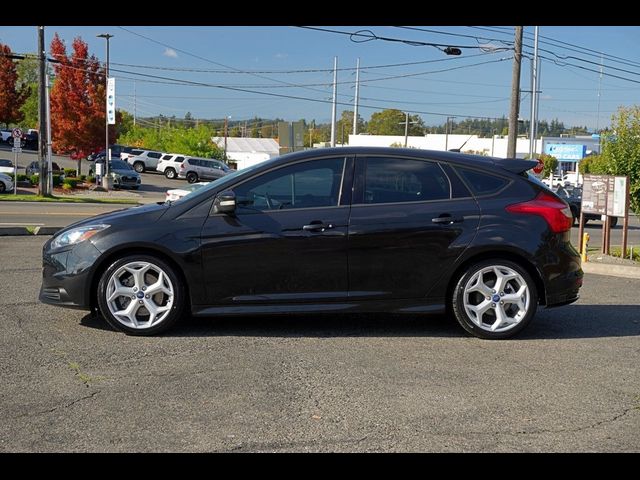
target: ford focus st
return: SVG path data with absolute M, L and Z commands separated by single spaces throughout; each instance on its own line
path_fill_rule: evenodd
M 115 328 L 133 335 L 152 335 L 166 330 L 187 313 L 200 316 L 327 312 L 392 312 L 412 315 L 450 313 L 468 333 L 482 338 L 499 339 L 516 335 L 532 321 L 539 305 L 551 307 L 576 301 L 583 277 L 579 256 L 569 239 L 572 216 L 568 205 L 527 173 L 536 161 L 490 158 L 447 152 L 391 148 L 348 147 L 291 153 L 223 177 L 175 202 L 131 208 L 90 218 L 69 226 L 52 237 L 43 247 L 43 279 L 39 300 L 64 307 L 96 310 Z

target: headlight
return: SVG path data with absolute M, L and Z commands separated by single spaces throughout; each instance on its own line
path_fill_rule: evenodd
M 97 233 L 109 227 L 107 224 L 100 224 L 96 225 L 91 225 L 74 228 L 65 232 L 54 238 L 51 244 L 51 249 L 56 249 L 67 246 L 77 244 L 90 238 Z

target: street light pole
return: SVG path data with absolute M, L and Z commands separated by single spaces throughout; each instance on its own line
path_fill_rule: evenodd
M 96 37 L 106 39 L 106 53 L 105 76 L 105 165 L 104 174 L 102 182 L 103 187 L 108 191 L 109 189 L 108 179 L 110 155 L 109 148 L 109 124 L 106 98 L 109 73 L 109 40 L 115 35 L 109 34 L 100 34 Z

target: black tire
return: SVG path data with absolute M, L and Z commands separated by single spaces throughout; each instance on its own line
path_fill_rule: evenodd
M 189 172 L 186 174 L 186 178 L 188 182 L 188 183 L 193 184 L 191 183 L 196 183 L 198 180 L 198 175 L 194 172 Z
M 176 177 L 176 173 L 175 169 L 171 168 L 166 168 L 164 172 L 166 178 L 169 179 L 175 179 Z
M 7 189 L 6 188 L 6 184 L 5 186 L 4 182 L 0 181 L 0 193 L 4 193 Z
M 182 280 L 177 275 L 173 267 L 157 257 L 141 254 L 135 254 L 124 257 L 113 262 L 101 276 L 97 291 L 97 297 L 99 309 L 104 319 L 115 329 L 130 335 L 149 336 L 161 333 L 169 329 L 181 318 L 186 302 L 186 295 Z M 123 266 L 136 262 L 142 262 L 151 264 L 156 268 L 162 270 L 167 277 L 173 289 L 173 303 L 170 309 L 163 319 L 153 326 L 145 328 L 134 328 L 126 325 L 112 314 L 109 308 L 106 296 L 109 282 L 113 274 Z M 137 297 L 131 301 L 145 302 L 144 297 L 139 301 Z M 153 272 L 154 268 L 149 270 Z M 137 311 L 134 316 L 138 315 Z M 140 289 L 137 293 L 141 293 Z
M 143 162 L 135 162 L 133 165 L 134 170 L 138 173 L 144 173 L 145 171 L 145 166 Z
M 518 264 L 507 260 L 496 258 L 481 261 L 468 267 L 457 279 L 451 297 L 451 308 L 456 319 L 463 329 L 472 335 L 484 339 L 505 339 L 515 336 L 525 328 L 532 320 L 536 313 L 538 301 L 538 294 L 536 284 L 526 270 Z M 465 295 L 465 288 L 470 280 L 480 271 L 489 267 L 505 267 L 516 272 L 526 285 L 528 292 L 528 307 L 524 316 L 517 324 L 502 331 L 490 331 L 488 324 L 483 322 L 485 315 L 481 315 L 480 324 L 486 325 L 483 329 L 472 320 L 464 305 Z M 495 306 L 501 301 L 488 297 L 486 301 L 496 301 Z M 515 286 L 510 279 L 507 283 L 510 289 Z M 500 291 L 492 293 L 499 296 Z M 488 275 L 490 284 L 492 275 Z M 483 297 L 481 293 L 473 292 Z M 510 304 L 509 309 L 514 308 Z

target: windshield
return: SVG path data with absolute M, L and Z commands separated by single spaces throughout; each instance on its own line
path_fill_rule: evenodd
M 110 163 L 110 169 L 127 170 L 132 170 L 132 167 L 127 163 L 123 161 L 119 160 L 112 160 Z

